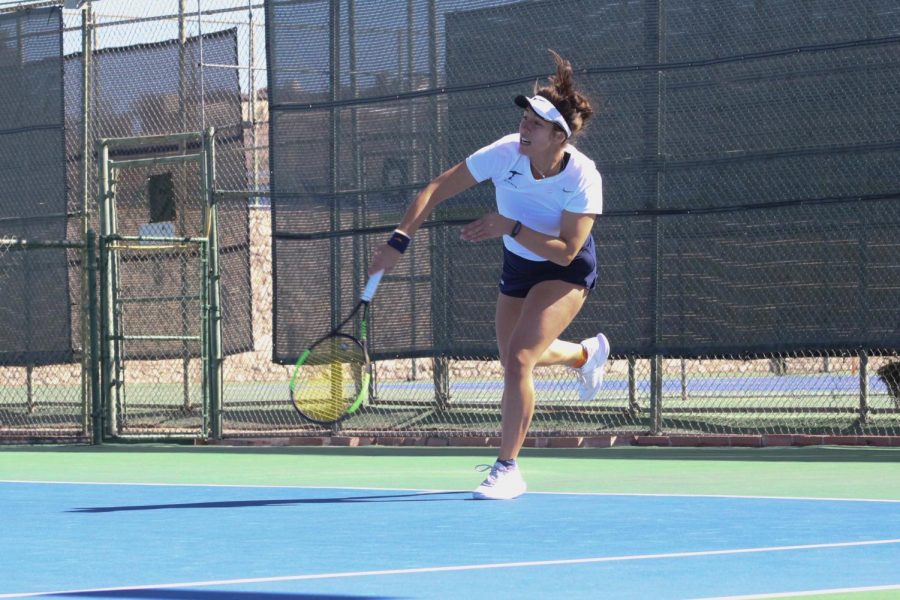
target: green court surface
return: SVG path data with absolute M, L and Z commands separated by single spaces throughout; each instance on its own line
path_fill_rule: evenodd
M 310 486 L 459 490 L 474 488 L 482 477 L 473 470 L 477 464 L 493 462 L 494 449 L 402 447 L 252 447 L 133 445 L 93 446 L 0 446 L 0 480 Z M 839 447 L 733 448 L 696 448 L 617 447 L 604 449 L 524 449 L 519 461 L 532 492 L 558 492 L 690 495 L 725 495 L 900 500 L 900 448 Z

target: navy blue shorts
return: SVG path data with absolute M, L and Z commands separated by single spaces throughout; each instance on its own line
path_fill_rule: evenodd
M 502 294 L 514 297 L 525 298 L 532 287 L 540 282 L 552 280 L 559 280 L 583 286 L 590 290 L 595 287 L 597 276 L 597 265 L 594 239 L 590 235 L 575 258 L 568 266 L 562 266 L 550 261 L 534 261 L 523 258 L 511 252 L 504 247 L 504 257 L 499 289 Z

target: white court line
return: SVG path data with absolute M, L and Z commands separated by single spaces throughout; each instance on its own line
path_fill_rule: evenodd
M 224 484 L 137 482 L 104 482 L 70 481 L 10 480 L 0 480 L 0 484 L 82 485 L 91 486 L 127 486 L 164 487 L 261 489 L 333 490 L 391 492 L 449 493 L 466 494 L 469 490 L 405 488 L 390 488 L 351 486 L 317 486 L 254 484 Z M 745 495 L 709 494 L 686 494 L 607 492 L 555 492 L 533 491 L 528 495 L 548 495 L 614 497 L 688 498 L 710 498 L 733 499 L 810 501 L 839 502 L 889 503 L 900 504 L 900 499 L 879 499 L 859 498 Z
M 699 557 L 838 548 L 900 544 L 900 539 L 878 540 L 735 549 L 603 557 L 498 563 L 382 570 L 328 573 L 237 579 L 202 581 L 105 588 L 0 594 L 0 598 L 15 598 L 45 595 L 102 593 L 108 592 L 218 586 L 348 578 L 453 572 L 513 568 L 591 564 L 617 562 Z
M 837 588 L 791 592 L 729 596 L 703 598 L 694 600 L 755 600 L 779 598 L 788 598 L 819 595 L 857 593 L 877 591 L 900 590 L 900 584 L 861 587 L 841 588 Z

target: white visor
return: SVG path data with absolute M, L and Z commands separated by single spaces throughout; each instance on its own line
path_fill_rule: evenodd
M 558 109 L 547 99 L 542 96 L 527 97 L 523 95 L 515 97 L 515 103 L 522 108 L 531 108 L 537 116 L 545 120 L 559 125 L 566 134 L 567 138 L 572 136 L 570 127 Z

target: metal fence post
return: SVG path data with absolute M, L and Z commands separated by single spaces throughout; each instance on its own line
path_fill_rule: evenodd
M 222 338 L 220 286 L 219 247 L 217 213 L 217 200 L 215 194 L 215 129 L 211 127 L 204 132 L 205 162 L 205 176 L 202 183 L 209 211 L 208 240 L 209 305 L 209 407 L 211 419 L 209 434 L 214 440 L 222 437 L 222 388 L 223 384 L 222 377 L 223 349 Z
M 87 272 L 87 293 L 88 301 L 87 305 L 89 328 L 89 357 L 91 409 L 91 443 L 97 445 L 102 443 L 104 438 L 103 417 L 103 408 L 100 391 L 100 354 L 98 325 L 97 272 L 98 268 L 96 250 L 96 236 L 93 229 L 88 229 L 86 236 Z
M 664 217 L 658 215 L 653 217 L 655 228 L 655 249 L 653 259 L 653 289 L 654 305 L 653 324 L 654 334 L 653 339 L 654 353 L 651 359 L 651 390 L 650 409 L 651 413 L 650 434 L 655 435 L 660 434 L 662 419 L 662 381 L 663 357 L 658 354 L 658 346 L 661 340 L 660 321 L 661 289 L 662 285 L 661 262 L 662 253 L 661 249 L 663 230 L 660 222 Z M 654 110 L 649 111 L 644 130 L 646 138 L 645 159 L 652 167 L 654 197 L 653 202 L 656 209 L 661 208 L 661 192 L 660 188 L 661 168 L 660 164 L 661 156 L 660 146 L 662 136 L 663 90 L 664 84 L 662 71 L 657 71 L 655 80 L 656 96 Z M 646 29 L 646 45 L 649 56 L 659 64 L 664 64 L 666 57 L 666 50 L 664 41 L 665 23 L 665 14 L 661 0 L 646 0 L 647 15 L 656 14 L 657 20 L 648 19 Z
M 864 350 L 859 350 L 859 357 L 859 419 L 861 424 L 865 424 L 868 419 L 869 410 L 868 401 L 868 353 Z
M 91 310 L 90 303 L 93 298 L 93 287 L 89 280 L 91 260 L 95 260 L 92 247 L 94 232 L 90 230 L 92 193 L 91 188 L 92 113 L 91 108 L 92 34 L 92 3 L 88 1 L 83 8 L 81 15 L 82 71 L 82 148 L 82 174 L 81 238 L 84 243 L 82 250 L 82 265 L 88 265 L 88 272 L 81 272 L 81 306 L 80 317 L 82 356 L 81 374 L 82 384 L 82 399 L 86 404 L 89 397 L 93 400 L 94 388 L 92 381 L 93 365 L 96 361 L 93 352 L 93 347 L 88 348 L 88 342 L 92 334 L 90 320 L 93 314 L 85 312 Z M 93 429 L 94 423 L 85 417 L 85 427 Z
M 662 382 L 663 358 L 659 355 L 654 355 L 651 359 L 651 363 L 650 376 L 651 380 L 650 393 L 650 435 L 658 435 L 662 430 Z
M 636 372 L 636 357 L 632 355 L 627 356 L 628 398 L 628 412 L 633 416 L 637 415 L 640 411 L 640 406 L 637 397 Z
M 209 266 L 208 240 L 199 244 L 201 279 L 200 351 L 201 371 L 201 389 L 202 417 L 201 434 L 204 438 L 213 437 L 211 434 L 215 420 L 215 410 L 212 391 L 212 384 L 213 370 L 210 359 L 212 355 L 211 330 L 210 284 L 212 278 Z
M 111 435 L 114 424 L 114 408 L 112 400 L 112 364 L 114 352 L 114 343 L 111 339 L 114 319 L 112 302 L 111 257 L 106 245 L 107 239 L 111 233 L 112 219 L 110 212 L 111 192 L 110 175 L 108 162 L 109 156 L 109 148 L 105 140 L 100 140 L 98 154 L 98 194 L 101 233 L 99 241 L 100 269 L 100 301 L 101 321 L 99 329 L 101 352 L 100 402 L 107 416 L 104 430 L 100 435 Z

